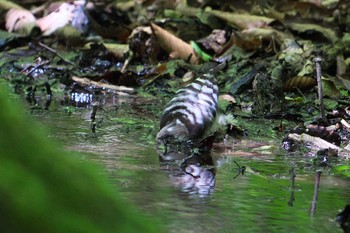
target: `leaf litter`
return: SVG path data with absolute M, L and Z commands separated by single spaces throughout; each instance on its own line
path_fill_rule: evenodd
M 22 1 L 19 5 L 10 1 L 2 1 L 0 7 L 4 16 L 1 31 L 2 77 L 23 90 L 40 85 L 45 82 L 53 86 L 54 91 L 73 90 L 73 87 L 124 96 L 143 95 L 170 97 L 181 87 L 196 77 L 203 67 L 212 63 L 227 63 L 226 68 L 217 75 L 223 102 L 220 106 L 221 114 L 233 116 L 235 120 L 224 128 L 242 128 L 246 137 L 289 138 L 298 143 L 311 144 L 305 134 L 326 141 L 311 148 L 316 150 L 329 147 L 327 142 L 339 147 L 339 156 L 348 157 L 349 129 L 346 125 L 350 118 L 346 111 L 350 104 L 349 97 L 350 34 L 348 29 L 350 2 L 343 0 L 330 1 L 275 1 L 247 4 L 243 2 L 229 3 L 221 1 L 158 1 L 89 2 L 81 1 L 54 3 Z M 322 57 L 322 83 L 327 122 L 321 122 L 317 94 L 314 57 Z M 323 135 L 323 130 L 311 135 L 307 129 L 295 136 L 296 129 L 301 127 L 306 129 L 312 127 L 332 127 L 330 134 L 337 134 L 339 139 L 336 143 Z M 257 118 L 267 122 L 271 130 L 263 130 L 253 123 L 247 124 L 247 120 L 253 122 Z M 221 139 L 230 134 L 224 130 Z

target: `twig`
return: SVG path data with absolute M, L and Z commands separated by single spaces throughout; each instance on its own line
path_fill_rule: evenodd
M 232 178 L 234 179 L 240 175 L 241 173 L 243 176 L 246 169 L 246 167 L 244 166 L 241 167 L 235 160 L 234 162 L 238 167 L 239 171 L 238 169 L 238 172 L 235 177 Z
M 314 189 L 314 193 L 313 198 L 310 209 L 310 216 L 314 216 L 316 211 L 316 207 L 318 195 L 319 186 L 320 182 L 320 179 L 322 171 L 319 170 L 317 171 L 316 172 L 315 185 Z
M 129 55 L 125 61 L 120 71 L 122 73 L 124 73 L 131 60 L 133 59 L 133 52 L 130 52 Z
M 28 89 L 28 93 L 26 97 L 27 101 L 33 106 L 37 104 L 35 97 L 36 87 L 37 89 L 36 84 L 33 89 L 33 87 L 29 87 Z
M 340 225 L 344 232 L 344 233 L 348 233 L 350 230 L 349 221 L 350 223 L 350 206 L 348 203 L 344 209 L 344 210 L 337 215 L 336 220 Z
M 51 105 L 52 97 L 52 91 L 50 86 L 48 82 L 46 80 L 45 85 L 44 83 L 47 93 L 47 100 L 45 104 L 45 110 L 48 110 L 50 105 Z
M 88 79 L 89 78 L 81 78 L 74 76 L 72 76 L 71 78 L 75 83 L 76 81 L 79 85 L 86 86 L 95 86 L 93 87 L 108 89 L 116 92 L 118 95 L 123 96 L 127 96 L 130 94 L 131 94 L 135 93 L 135 89 L 133 88 L 122 86 L 117 86 L 100 82 L 93 81 Z
M 290 198 L 288 202 L 289 207 L 290 206 L 293 206 L 293 203 L 295 199 L 294 195 L 295 185 L 295 179 L 296 175 L 295 174 L 295 169 L 293 168 L 291 168 L 290 171 L 291 188 L 291 193 Z
M 325 122 L 326 122 L 326 119 L 325 114 L 323 101 L 322 86 L 322 78 L 321 80 L 322 75 L 321 70 L 321 66 L 322 58 L 318 56 L 314 58 L 314 60 L 316 67 L 316 74 L 318 86 L 318 91 L 319 107 L 322 121 Z
M 92 133 L 95 133 L 96 131 L 96 116 L 97 110 L 99 106 L 99 103 L 97 102 L 95 102 L 91 104 L 92 106 L 92 111 L 90 119 L 91 119 L 91 127 Z
M 341 119 L 340 123 L 341 123 L 345 128 L 350 129 L 350 125 L 345 119 Z
M 79 67 L 76 64 L 66 59 L 55 50 L 40 42 L 38 42 L 38 46 L 39 45 L 49 51 L 53 53 L 60 58 L 65 62 L 74 66 L 75 67 Z
M 329 149 L 329 148 L 340 151 L 344 151 L 344 149 L 337 146 L 321 138 L 312 136 L 307 134 L 303 133 L 301 135 L 294 133 L 288 135 L 288 138 L 298 142 L 300 142 L 307 145 L 312 149 L 318 149 L 316 150 L 323 149 Z
M 42 61 L 38 61 L 38 64 L 34 65 L 33 67 L 30 65 L 22 70 L 21 69 L 20 73 L 24 73 L 25 71 L 30 70 L 24 75 L 27 77 L 37 69 L 45 65 L 50 63 L 50 61 L 48 60 L 44 60 Z

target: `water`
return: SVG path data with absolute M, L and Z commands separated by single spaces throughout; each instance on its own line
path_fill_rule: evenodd
M 33 116 L 49 127 L 48 136 L 69 150 L 81 152 L 72 155 L 91 162 L 100 164 L 105 167 L 110 181 L 123 195 L 127 199 L 148 215 L 159 220 L 166 226 L 167 232 L 314 232 L 342 232 L 335 221 L 335 216 L 350 201 L 350 180 L 333 174 L 331 169 L 325 167 L 322 171 L 315 214 L 311 217 L 310 210 L 314 192 L 316 169 L 321 169 L 312 165 L 311 159 L 302 154 L 290 155 L 279 149 L 279 142 L 274 140 L 275 149 L 255 150 L 261 143 L 246 140 L 236 141 L 233 151 L 216 146 L 211 154 L 206 156 L 204 161 L 195 157 L 187 160 L 183 159 L 165 161 L 160 158 L 154 142 L 154 137 L 158 129 L 156 109 L 159 101 L 143 99 L 124 99 L 105 106 L 97 112 L 98 126 L 94 135 L 90 131 L 90 117 L 91 109 L 83 108 L 74 109 L 70 115 L 57 102 L 52 104 L 49 111 L 33 111 Z M 184 171 L 203 174 L 205 179 L 200 179 L 183 172 Z M 292 189 L 291 170 L 295 172 L 295 185 Z M 238 166 L 247 168 L 243 174 Z M 201 167 L 196 166 L 199 162 L 203 163 Z

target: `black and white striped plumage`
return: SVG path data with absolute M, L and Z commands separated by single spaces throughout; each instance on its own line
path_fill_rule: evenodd
M 161 141 L 174 140 L 178 142 L 182 142 L 190 140 L 202 139 L 203 137 L 214 121 L 216 114 L 218 98 L 218 87 L 212 74 L 204 74 L 193 82 L 177 92 L 175 96 L 166 106 L 161 117 L 160 130 L 157 135 L 157 139 Z

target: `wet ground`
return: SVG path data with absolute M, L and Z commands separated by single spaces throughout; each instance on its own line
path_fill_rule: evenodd
M 131 98 L 119 99 L 110 96 L 99 100 L 103 103 L 96 113 L 96 133 L 91 133 L 91 107 L 80 104 L 79 109 L 72 106 L 62 105 L 62 98 L 54 99 L 48 110 L 32 109 L 32 115 L 49 128 L 47 135 L 69 151 L 79 151 L 72 155 L 104 166 L 111 182 L 124 196 L 128 200 L 138 206 L 144 213 L 159 220 L 166 225 L 169 232 L 342 232 L 335 220 L 336 215 L 350 202 L 350 180 L 333 173 L 332 168 L 324 168 L 313 165 L 312 159 L 301 152 L 290 155 L 279 147 L 282 139 L 257 139 L 247 138 L 233 141 L 233 148 L 229 149 L 221 145 L 215 146 L 211 154 L 187 158 L 180 156 L 159 157 L 160 153 L 156 148 L 154 137 L 158 129 L 158 112 L 164 103 L 152 98 Z M 316 170 L 321 171 L 317 201 L 314 197 L 315 190 Z M 338 159 L 333 164 L 341 164 L 346 162 Z

